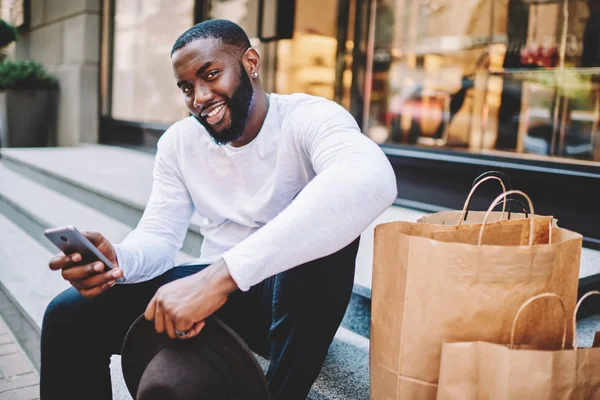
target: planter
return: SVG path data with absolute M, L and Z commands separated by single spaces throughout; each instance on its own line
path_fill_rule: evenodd
M 0 91 L 0 147 L 42 147 L 54 144 L 57 115 L 57 91 L 45 90 L 17 90 Z

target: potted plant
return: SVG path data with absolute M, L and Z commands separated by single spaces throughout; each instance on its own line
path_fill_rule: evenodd
M 40 147 L 49 145 L 53 139 L 54 128 L 56 124 L 58 82 L 56 78 L 47 73 L 43 66 L 36 62 L 27 60 L 23 61 L 12 60 L 6 56 L 5 51 L 6 47 L 16 40 L 16 29 L 4 21 L 0 20 L 0 144 L 5 147 Z

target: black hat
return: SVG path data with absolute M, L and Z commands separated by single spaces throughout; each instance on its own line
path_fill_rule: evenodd
M 262 369 L 243 340 L 222 322 L 213 316 L 206 319 L 206 325 L 196 337 L 185 340 L 172 340 L 165 334 L 158 334 L 154 328 L 154 323 L 146 320 L 142 314 L 131 326 L 124 341 L 122 349 L 122 368 L 126 384 L 131 395 L 138 400 L 181 400 L 196 399 L 225 400 L 270 400 L 269 389 Z

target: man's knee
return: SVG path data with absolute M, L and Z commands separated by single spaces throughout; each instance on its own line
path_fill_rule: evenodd
M 73 288 L 69 288 L 55 297 L 48 305 L 45 311 L 42 326 L 42 331 L 53 330 L 58 328 L 62 325 L 72 325 L 77 314 L 77 310 L 81 305 L 77 304 L 83 297 Z

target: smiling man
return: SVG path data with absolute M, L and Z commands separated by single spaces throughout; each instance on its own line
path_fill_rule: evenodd
M 391 166 L 379 147 L 363 135 L 351 115 L 335 102 L 303 94 L 286 95 L 266 94 L 259 77 L 260 59 L 244 31 L 231 21 L 214 20 L 200 23 L 182 34 L 175 42 L 171 56 L 175 78 L 191 116 L 172 125 L 160 139 L 155 160 L 153 190 L 139 225 L 122 243 L 113 245 L 99 233 L 85 234 L 118 268 L 105 273 L 101 264 L 82 265 L 80 255 L 57 255 L 49 264 L 74 286 L 56 297 L 46 311 L 42 331 L 41 387 L 42 399 L 96 398 L 111 399 L 109 356 L 119 353 L 127 328 L 142 313 L 155 324 L 156 331 L 182 341 L 198 335 L 207 317 L 214 313 L 238 333 L 254 351 L 270 359 L 267 378 L 274 400 L 305 399 L 318 374 L 351 296 L 359 234 L 396 199 L 396 182 Z M 200 215 L 203 241 L 199 260 L 173 268 L 194 211 Z M 115 285 L 117 279 L 123 277 L 125 281 Z

